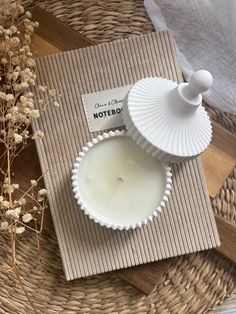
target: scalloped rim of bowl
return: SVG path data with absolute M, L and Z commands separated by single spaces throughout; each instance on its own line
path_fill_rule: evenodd
M 162 164 L 165 170 L 166 180 L 165 190 L 161 199 L 155 210 L 153 210 L 152 214 L 147 216 L 146 218 L 133 224 L 121 224 L 109 223 L 97 217 L 91 211 L 88 207 L 86 207 L 81 198 L 78 183 L 78 174 L 80 165 L 82 160 L 86 155 L 86 154 L 93 146 L 102 141 L 112 137 L 122 136 L 126 136 L 132 138 L 128 135 L 127 131 L 121 131 L 118 130 L 106 132 L 94 138 L 84 146 L 76 159 L 72 172 L 72 186 L 75 198 L 77 201 L 77 203 L 87 216 L 95 222 L 100 224 L 101 226 L 105 226 L 108 228 L 123 230 L 136 229 L 134 228 L 141 227 L 149 222 L 153 221 L 154 217 L 157 217 L 162 210 L 164 208 L 170 194 L 171 188 L 172 179 L 171 168 L 163 162 L 159 160 Z

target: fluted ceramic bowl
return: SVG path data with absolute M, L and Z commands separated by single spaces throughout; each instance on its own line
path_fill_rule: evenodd
M 111 131 L 98 136 L 86 144 L 76 159 L 72 173 L 72 185 L 75 198 L 79 206 L 89 218 L 103 226 L 114 229 L 134 229 L 142 226 L 150 222 L 159 215 L 168 200 L 171 188 L 171 171 L 170 167 L 145 152 L 128 136 L 126 131 Z

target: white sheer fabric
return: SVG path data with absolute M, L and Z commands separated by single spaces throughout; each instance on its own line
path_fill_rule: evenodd
M 206 69 L 212 73 L 214 81 L 211 90 L 205 93 L 204 97 L 207 103 L 220 109 L 226 111 L 236 114 L 236 0 L 231 0 L 144 0 L 144 4 L 156 30 L 163 30 L 167 28 L 171 29 L 175 38 L 177 44 L 180 61 L 185 78 L 188 80 L 193 71 L 200 69 Z

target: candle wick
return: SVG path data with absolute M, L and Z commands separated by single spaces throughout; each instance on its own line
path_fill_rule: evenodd
M 124 182 L 123 178 L 119 176 L 118 179 L 120 182 Z

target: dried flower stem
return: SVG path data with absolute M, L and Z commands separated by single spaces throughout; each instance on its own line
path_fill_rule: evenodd
M 0 0 L 0 4 L 4 9 L 0 11 L 0 233 L 5 232 L 10 235 L 12 248 L 11 266 L 8 270 L 13 271 L 33 310 L 37 313 L 37 310 L 28 293 L 19 274 L 16 255 L 16 242 L 18 242 L 23 232 L 27 229 L 36 233 L 37 251 L 40 266 L 41 261 L 40 256 L 40 235 L 42 231 L 44 218 L 44 212 L 47 206 L 47 193 L 45 189 L 38 189 L 38 183 L 42 176 L 37 180 L 31 179 L 27 188 L 20 187 L 18 183 L 14 182 L 14 177 L 12 174 L 12 168 L 15 157 L 19 155 L 29 144 L 30 139 L 38 139 L 43 137 L 43 133 L 40 129 L 32 132 L 31 126 L 33 122 L 39 118 L 41 112 L 43 112 L 48 105 L 52 104 L 58 108 L 56 91 L 45 86 L 38 86 L 38 97 L 31 91 L 37 88 L 36 84 L 35 63 L 30 49 L 31 37 L 39 23 L 31 21 L 31 13 L 24 10 L 20 0 Z M 0 268 L 0 270 L 6 271 L 5 268 Z M 46 294 L 45 296 L 45 309 L 46 307 Z
M 18 282 L 19 282 L 21 287 L 24 292 L 25 296 L 27 297 L 28 301 L 32 307 L 35 313 L 37 313 L 37 310 L 28 293 L 24 286 L 21 278 L 18 272 L 18 271 L 17 267 L 14 267 L 14 272 L 17 278 Z
M 10 158 L 10 152 L 8 148 L 7 150 L 7 170 L 8 184 L 11 185 L 11 169 L 10 165 L 11 167 Z M 8 194 L 9 198 L 10 208 L 12 205 L 12 193 L 10 192 Z
M 41 225 L 40 228 L 39 232 L 36 233 L 37 246 L 37 250 L 38 260 L 40 270 L 41 278 L 45 279 L 44 278 L 42 266 L 41 259 L 40 241 L 42 227 Z M 46 289 L 45 280 L 43 280 L 44 294 L 44 312 L 46 313 L 47 306 Z M 35 220 L 35 228 L 37 231 L 37 225 Z M 42 220 L 43 222 L 43 219 Z

